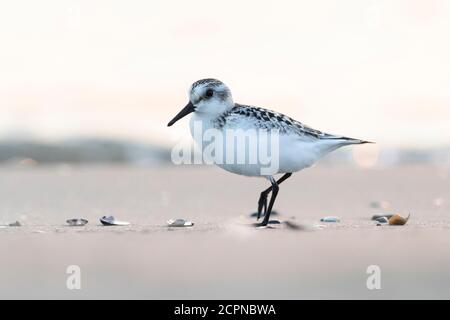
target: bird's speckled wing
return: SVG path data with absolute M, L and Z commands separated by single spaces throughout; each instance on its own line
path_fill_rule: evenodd
M 238 104 L 235 104 L 235 107 L 217 119 L 215 125 L 216 128 L 231 127 L 235 126 L 243 129 L 256 128 L 271 130 L 278 129 L 280 134 L 295 134 L 304 139 L 327 139 L 350 140 L 356 140 L 354 139 L 325 133 L 307 126 L 283 114 L 263 108 Z M 248 123 L 247 127 L 243 126 L 242 122 L 246 122 Z

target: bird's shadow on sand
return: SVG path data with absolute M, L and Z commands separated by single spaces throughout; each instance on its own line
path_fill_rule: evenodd
M 280 214 L 276 211 L 274 209 L 271 213 L 271 216 L 277 216 Z M 250 216 L 250 217 L 255 218 L 257 218 L 258 214 L 257 212 L 253 212 L 255 213 L 251 213 Z M 260 218 L 263 218 L 264 216 L 264 214 L 261 214 Z
M 261 222 L 265 215 L 261 215 L 260 218 L 259 222 L 255 222 L 250 224 L 250 226 L 254 228 L 271 229 L 279 229 L 282 225 L 282 229 L 287 228 L 285 229 L 298 230 L 305 230 L 304 226 L 293 221 L 289 219 L 277 220 L 269 220 L 268 224 L 265 226 L 261 225 Z M 280 218 L 281 218 L 281 215 L 276 211 L 272 211 L 271 213 L 271 217 L 276 216 Z M 250 218 L 257 218 L 258 214 L 259 213 L 255 212 L 249 215 Z

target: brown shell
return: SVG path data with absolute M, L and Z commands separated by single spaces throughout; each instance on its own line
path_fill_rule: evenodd
M 389 225 L 405 225 L 409 219 L 410 215 L 410 214 L 407 215 L 409 216 L 405 218 L 399 215 L 400 214 L 396 214 L 391 217 L 390 217 L 388 221 L 389 221 Z

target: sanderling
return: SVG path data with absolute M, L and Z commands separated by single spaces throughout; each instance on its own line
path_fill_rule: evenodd
M 261 170 L 262 164 L 251 164 L 226 161 L 215 164 L 228 171 L 245 176 L 262 176 L 268 178 L 272 186 L 261 192 L 257 208 L 257 220 L 264 213 L 264 218 L 260 226 L 266 226 L 269 222 L 270 215 L 279 190 L 279 185 L 294 173 L 310 166 L 326 154 L 340 147 L 353 144 L 362 144 L 370 142 L 338 135 L 329 134 L 309 127 L 283 114 L 263 108 L 239 104 L 234 102 L 229 88 L 219 80 L 213 79 L 202 79 L 192 84 L 189 93 L 189 103 L 168 123 L 169 127 L 188 114 L 193 113 L 190 122 L 191 133 L 198 145 L 205 135 L 195 133 L 196 124 L 201 123 L 201 130 L 213 130 L 221 132 L 253 129 L 266 131 L 275 130 L 278 135 L 278 157 L 277 170 L 271 174 L 266 174 Z M 274 174 L 283 174 L 278 180 L 274 179 Z M 269 193 L 272 193 L 268 206 L 267 201 Z M 260 139 L 260 135 L 256 135 L 256 140 Z M 237 152 L 234 147 L 233 151 Z

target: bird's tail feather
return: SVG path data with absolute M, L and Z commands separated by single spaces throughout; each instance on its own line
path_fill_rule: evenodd
M 346 145 L 361 144 L 371 144 L 376 142 L 373 142 L 359 139 L 351 138 L 343 136 L 330 136 L 332 137 L 327 137 L 323 138 L 323 140 L 327 140 L 331 142 L 332 141 L 342 146 Z

